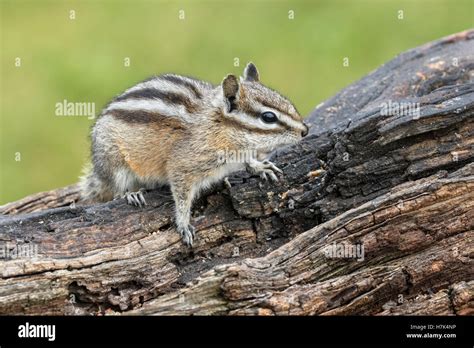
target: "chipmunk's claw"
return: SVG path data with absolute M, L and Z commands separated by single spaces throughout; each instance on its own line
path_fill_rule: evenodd
M 277 173 L 283 174 L 283 171 L 271 162 L 269 160 L 265 160 L 261 163 L 263 163 L 265 169 L 270 169 L 275 172 L 279 172 Z
M 230 189 L 232 188 L 230 187 L 232 187 L 230 182 L 228 178 L 229 177 L 225 177 L 224 179 L 224 183 L 227 188 Z
M 255 161 L 248 164 L 247 167 L 250 172 L 254 174 L 259 174 L 262 179 L 264 180 L 268 180 L 268 176 L 273 182 L 278 182 L 279 180 L 276 174 L 274 173 L 278 173 L 283 174 L 283 173 L 284 172 L 271 162 L 267 160 L 265 160 L 261 162 Z
M 143 195 L 143 190 L 140 190 L 136 192 L 127 192 L 124 197 L 125 198 L 126 198 L 128 204 L 141 207 L 147 205 L 146 201 Z
M 193 242 L 195 235 L 195 230 L 194 226 L 193 226 L 189 224 L 190 225 L 188 225 L 184 227 L 178 227 L 178 231 L 180 234 L 182 238 L 184 243 L 188 246 L 191 247 L 193 246 Z
M 273 182 L 278 182 L 279 180 L 278 178 L 273 171 L 269 169 L 265 169 L 260 173 L 260 177 L 266 181 L 268 181 L 268 179 L 267 174 Z

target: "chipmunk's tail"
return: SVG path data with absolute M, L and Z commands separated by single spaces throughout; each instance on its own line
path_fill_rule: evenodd
M 92 165 L 89 163 L 83 168 L 79 183 L 81 197 L 80 202 L 88 203 L 109 201 L 113 198 L 113 194 L 106 184 L 98 177 L 96 173 L 94 173 Z

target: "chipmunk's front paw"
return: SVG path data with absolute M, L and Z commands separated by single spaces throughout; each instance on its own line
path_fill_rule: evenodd
M 178 226 L 177 230 L 180 234 L 183 240 L 183 241 L 187 246 L 192 247 L 194 238 L 195 236 L 195 227 L 190 224 L 186 225 L 188 226 Z
M 259 174 L 262 179 L 267 180 L 268 180 L 267 174 L 269 176 L 272 181 L 277 182 L 278 178 L 276 174 L 274 173 L 278 173 L 282 174 L 283 173 L 281 169 L 280 169 L 271 162 L 267 160 L 265 160 L 261 162 L 259 161 L 253 161 L 249 163 L 247 167 L 249 171 L 253 174 Z
M 124 197 L 125 198 L 126 198 L 128 204 L 137 206 L 142 207 L 142 206 L 146 206 L 147 204 L 144 198 L 143 193 L 144 190 L 142 189 L 136 192 L 127 192 Z

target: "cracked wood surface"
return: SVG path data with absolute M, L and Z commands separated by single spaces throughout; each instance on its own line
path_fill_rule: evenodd
M 26 245 L 37 247 L 38 255 L 34 258 L 0 257 L 0 314 L 220 314 L 243 315 L 317 314 L 328 315 L 365 314 L 395 315 L 404 314 L 472 314 L 474 182 L 473 145 L 474 81 L 474 31 L 466 31 L 408 51 L 352 85 L 315 109 L 308 119 L 312 125 L 311 135 L 295 146 L 280 150 L 272 159 L 285 172 L 278 184 L 270 184 L 243 172 L 230 177 L 231 188 L 220 186 L 205 195 L 194 204 L 192 223 L 198 228 L 194 249 L 183 246 L 173 226 L 173 203 L 167 187 L 146 193 L 149 206 L 143 209 L 126 205 L 124 200 L 86 206 L 77 204 L 78 192 L 76 185 L 30 196 L 0 207 L 0 242 L 10 250 Z M 323 252 L 332 245 L 364 245 L 364 260 L 330 258 Z M 385 114 L 381 105 L 409 102 L 419 106 L 416 113 L 407 115 Z
M 401 294 L 408 298 L 417 292 L 440 289 L 450 283 L 473 278 L 472 259 L 474 248 L 472 231 L 474 227 L 474 164 L 448 176 L 442 174 L 419 180 L 402 187 L 397 187 L 377 199 L 347 212 L 300 235 L 264 257 L 246 260 L 242 262 L 219 266 L 204 274 L 185 288 L 150 301 L 133 313 L 154 314 L 276 314 L 280 315 L 323 314 L 330 315 L 361 314 L 378 314 L 385 303 L 397 300 Z M 355 259 L 335 259 L 326 256 L 325 249 L 334 244 L 347 244 L 364 243 L 365 257 L 363 261 Z M 473 290 L 471 282 L 468 289 Z

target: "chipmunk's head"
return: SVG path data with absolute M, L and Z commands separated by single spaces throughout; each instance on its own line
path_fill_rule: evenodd
M 295 143 L 308 134 L 308 128 L 292 103 L 282 95 L 260 83 L 259 73 L 254 63 L 249 63 L 245 68 L 243 77 L 239 79 L 233 75 L 226 76 L 221 84 L 223 94 L 222 115 L 226 123 L 238 130 L 239 137 L 246 146 L 252 147 L 263 153 L 267 153 L 279 146 Z

